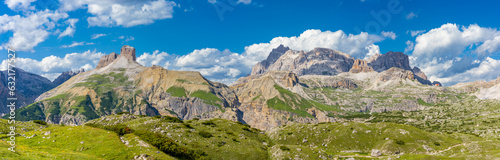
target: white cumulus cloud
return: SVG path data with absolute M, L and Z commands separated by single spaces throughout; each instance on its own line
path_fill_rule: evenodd
M 22 16 L 18 15 L 10 16 L 6 15 L 0 16 L 0 34 L 7 32 L 12 32 L 13 35 L 6 44 L 4 41 L 2 45 L 4 48 L 11 47 L 15 50 L 20 51 L 34 51 L 33 48 L 39 44 L 47 39 L 51 32 L 55 27 L 58 21 L 62 19 L 66 19 L 68 16 L 68 14 L 57 11 L 43 10 L 45 11 L 30 12 Z
M 440 27 L 431 30 L 426 33 L 417 36 L 415 42 L 406 43 L 409 50 L 413 46 L 412 59 L 412 64 L 421 68 L 428 76 L 432 80 L 441 80 L 446 84 L 451 85 L 458 82 L 472 80 L 478 80 L 482 78 L 492 78 L 488 76 L 482 76 L 470 74 L 472 72 L 478 72 L 482 69 L 488 69 L 487 65 L 494 65 L 496 60 L 489 56 L 499 54 L 500 50 L 500 31 L 494 28 L 489 28 L 481 27 L 476 24 L 466 26 L 462 26 L 455 24 L 445 24 Z M 457 76 L 461 76 L 458 81 Z M 491 70 L 483 70 L 488 72 Z
M 4 2 L 7 6 L 9 8 L 12 10 L 16 11 L 17 10 L 33 10 L 36 8 L 33 6 L 31 6 L 31 3 L 37 0 L 5 0 L 5 2 Z
M 46 57 L 41 60 L 37 60 L 29 58 L 17 58 L 16 62 L 16 66 L 26 71 L 40 75 L 44 76 L 49 79 L 54 80 L 60 73 L 71 70 L 77 70 L 83 68 L 87 70 L 95 67 L 99 61 L 101 57 L 106 55 L 100 52 L 92 51 L 89 50 L 82 53 L 73 53 L 67 54 L 63 57 L 54 56 L 54 55 Z M 6 70 L 7 60 L 3 60 L 1 64 L 0 70 Z
M 383 37 L 385 37 L 389 38 L 393 40 L 395 40 L 397 36 L 394 32 L 390 31 L 386 32 L 387 31 L 382 31 L 381 33 Z
M 60 34 L 58 38 L 60 39 L 61 38 L 66 36 L 70 36 L 72 37 L 76 30 L 76 26 L 74 25 L 80 20 L 72 18 L 70 20 L 69 18 L 66 22 L 69 26 Z
M 173 8 L 178 6 L 175 2 L 163 0 L 147 1 L 121 0 L 77 0 L 79 1 L 71 0 L 60 0 L 61 6 L 60 10 L 69 11 L 76 10 L 82 8 L 86 8 L 88 13 L 93 15 L 87 19 L 89 26 L 97 26 L 110 27 L 114 26 L 133 27 L 133 26 L 150 24 L 157 20 L 167 19 L 173 17 Z

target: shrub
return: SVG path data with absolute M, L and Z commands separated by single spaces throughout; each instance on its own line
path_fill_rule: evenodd
M 243 127 L 242 129 L 246 131 L 252 132 L 252 130 L 251 129 L 247 127 Z
M 191 120 L 196 120 L 197 121 L 201 119 L 197 118 L 194 118 Z
M 224 141 L 220 141 L 222 142 L 218 142 L 217 146 L 220 147 L 221 147 L 227 143 Z
M 226 130 L 226 133 L 229 135 L 234 135 L 234 132 L 230 130 Z
M 441 144 L 438 142 L 434 142 L 435 147 L 436 146 L 440 146 Z
M 404 141 L 400 140 L 395 140 L 395 143 L 399 145 L 404 145 L 406 143 Z
M 185 123 L 183 124 L 186 128 L 193 129 L 193 127 L 189 124 Z
M 159 115 L 157 115 L 152 117 L 156 118 L 161 118 L 163 116 Z
M 42 125 L 46 125 L 48 124 L 44 121 L 40 120 L 34 120 L 33 123 L 36 123 Z
M 214 136 L 210 133 L 206 131 L 199 131 L 199 135 L 205 138 L 210 138 Z
M 182 123 L 184 122 L 177 117 L 164 116 L 162 120 L 162 122 L 175 123 Z
M 111 125 L 106 126 L 92 123 L 88 123 L 90 124 L 86 124 L 84 125 L 96 128 L 104 129 L 110 131 L 112 131 L 116 133 L 121 136 L 127 134 L 131 133 L 134 131 L 127 126 L 123 124 Z
M 209 121 L 202 122 L 203 125 L 207 125 L 210 126 L 215 127 L 216 125 L 213 121 L 209 120 Z
M 290 151 L 290 148 L 289 148 L 285 146 L 280 146 L 280 149 L 283 151 Z
M 120 113 L 116 113 L 116 115 L 129 114 L 131 113 L 128 112 L 118 112 Z

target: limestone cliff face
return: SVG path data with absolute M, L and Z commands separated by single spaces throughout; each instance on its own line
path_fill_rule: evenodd
M 255 75 L 262 74 L 268 71 L 268 67 L 275 62 L 287 51 L 291 49 L 280 44 L 280 46 L 272 50 L 266 60 L 264 60 L 256 64 L 252 69 L 251 75 Z
M 112 54 L 102 57 L 98 68 L 78 74 L 59 86 L 39 96 L 36 102 L 19 111 L 20 118 L 25 120 L 40 119 L 53 123 L 60 123 L 78 125 L 101 116 L 123 112 L 127 112 L 140 115 L 165 115 L 176 116 L 182 119 L 203 118 L 224 118 L 236 120 L 239 112 L 235 107 L 240 104 L 237 96 L 229 87 L 223 84 L 206 80 L 199 72 L 181 71 L 170 71 L 158 66 L 144 67 L 135 61 L 135 48 L 128 46 L 123 46 L 120 55 Z M 41 111 L 36 116 L 30 112 L 37 110 Z
M 134 48 L 130 46 L 126 45 L 122 47 L 120 53 L 120 55 L 127 57 L 127 59 L 132 59 L 130 60 L 136 61 L 136 59 L 135 48 Z
M 299 75 L 336 75 L 343 72 L 347 72 L 351 69 L 355 59 L 351 57 L 347 54 L 337 51 L 329 49 L 321 48 L 316 48 L 308 52 L 288 50 L 288 51 L 272 64 L 268 67 L 268 71 L 290 71 Z
M 374 71 L 372 67 L 368 66 L 369 65 L 365 62 L 367 61 L 356 59 L 354 62 L 352 67 L 349 72 L 355 73 L 364 72 L 369 72 Z
M 412 70 L 410 66 L 409 65 L 409 59 L 407 55 L 401 52 L 394 52 L 390 51 L 386 53 L 381 55 L 377 55 L 375 59 L 369 60 L 371 61 L 368 65 L 372 67 L 375 71 L 380 72 L 387 70 L 393 67 L 402 68 L 400 69 L 408 70 Z
M 384 54 L 377 54 L 365 60 L 351 58 L 348 54 L 329 49 L 321 48 L 316 48 L 310 51 L 295 51 L 281 45 L 270 53 L 267 59 L 257 64 L 253 67 L 252 74 L 248 77 L 255 77 L 255 75 L 263 74 L 272 71 L 291 71 L 299 76 L 306 75 L 337 75 L 346 72 L 356 73 L 377 71 L 378 72 L 383 72 L 394 67 L 414 72 L 416 78 L 420 83 L 428 85 L 436 85 L 440 86 L 440 82 L 433 82 L 429 81 L 424 73 L 417 67 L 411 68 L 409 62 L 408 56 L 401 52 L 393 52 L 391 51 Z M 242 81 L 235 83 L 240 83 L 245 80 L 243 78 Z
M 259 76 L 254 76 L 234 85 L 231 87 L 237 94 L 241 105 L 237 108 L 243 113 L 241 119 L 244 122 L 256 128 L 266 130 L 285 124 L 297 122 L 302 123 L 319 123 L 318 119 L 311 115 L 313 112 L 315 116 L 314 106 L 310 106 L 310 103 L 308 99 L 303 97 L 300 93 L 304 93 L 305 94 L 300 85 L 296 74 L 284 71 L 271 71 Z M 282 107 L 289 108 L 289 110 L 285 111 L 276 107 Z M 274 103 L 278 101 L 281 104 L 286 104 L 278 106 Z M 302 106 L 308 104 L 307 108 L 302 108 Z M 296 103 L 287 103 L 292 101 L 296 101 Z
M 101 68 L 108 65 L 114 61 L 116 59 L 117 59 L 118 56 L 119 55 L 114 52 L 112 52 L 112 53 L 101 58 L 96 68 L 97 69 Z

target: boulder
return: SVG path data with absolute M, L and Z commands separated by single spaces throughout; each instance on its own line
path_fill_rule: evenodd
M 382 152 L 380 150 L 376 149 L 372 149 L 371 156 L 376 157 L 378 157 L 382 155 Z

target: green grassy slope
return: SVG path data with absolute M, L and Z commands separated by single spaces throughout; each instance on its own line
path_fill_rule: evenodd
M 139 145 L 140 139 L 136 136 L 132 134 L 124 136 L 125 140 L 130 141 L 128 146 L 122 143 L 118 135 L 113 132 L 95 128 L 83 126 L 68 126 L 52 125 L 46 126 L 35 124 L 31 122 L 17 122 L 17 127 L 22 128 L 28 128 L 28 131 L 18 130 L 19 136 L 16 137 L 16 143 L 17 145 L 15 153 L 7 150 L 6 148 L 11 146 L 5 141 L 0 139 L 0 147 L 5 148 L 0 151 L 1 158 L 12 159 L 131 159 L 142 154 L 146 154 L 155 159 L 175 159 L 170 156 L 149 145 L 146 147 Z M 8 139 L 4 131 L 0 136 L 3 139 Z M 1 124 L 5 124 L 5 120 L 0 120 Z M 48 131 L 51 134 L 45 135 Z M 29 138 L 35 134 L 36 136 Z

